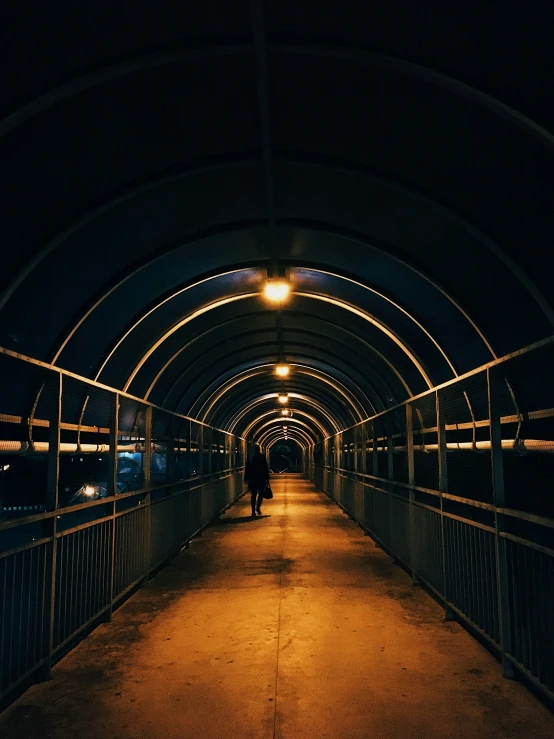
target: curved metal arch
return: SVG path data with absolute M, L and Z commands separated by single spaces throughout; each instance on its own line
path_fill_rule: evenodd
M 272 448 L 276 445 L 279 440 L 285 440 L 285 436 L 281 435 L 275 438 L 268 443 L 267 447 L 267 452 L 270 456 Z M 289 438 L 297 443 L 303 455 L 307 452 L 308 447 L 300 439 L 290 436 Z
M 270 428 L 263 433 L 258 439 L 257 443 L 264 444 L 272 436 L 280 433 L 284 433 L 282 429 L 278 428 Z M 295 435 L 299 436 L 305 440 L 310 441 L 311 437 L 302 429 L 299 427 L 295 427 L 287 430 L 287 435 Z
M 331 45 L 324 43 L 305 42 L 287 43 L 272 41 L 266 45 L 270 52 L 350 60 L 360 64 L 392 70 L 401 75 L 418 79 L 446 90 L 479 105 L 519 128 L 550 149 L 554 149 L 554 136 L 526 115 L 499 100 L 493 96 L 456 79 L 413 62 L 388 55 L 359 49 L 343 45 Z M 19 125 L 56 104 L 86 90 L 114 79 L 149 68 L 194 59 L 252 52 L 251 44 L 222 44 L 216 46 L 175 51 L 166 51 L 133 58 L 120 63 L 94 71 L 54 88 L 30 101 L 0 121 L 0 136 L 4 136 Z M 553 320 L 553 311 L 530 280 L 526 279 L 524 283 L 551 321 Z M 12 294 L 14 284 L 20 284 L 26 275 L 20 273 L 0 299 L 0 310 L 6 297 Z M 26 272 L 27 275 L 48 252 L 43 250 Z M 518 277 L 526 277 L 523 272 Z
M 282 426 L 283 424 L 288 425 L 289 418 L 285 421 L 283 421 L 280 415 L 280 409 L 265 412 L 249 423 L 240 436 L 246 439 L 252 431 L 261 420 L 270 416 L 275 416 L 275 418 Z M 326 439 L 328 435 L 333 435 L 328 433 L 323 424 L 317 419 L 315 417 L 304 411 L 296 409 L 295 412 L 296 415 L 290 420 L 292 423 L 298 414 L 310 420 L 324 436 L 322 437 Z M 274 414 L 279 414 L 278 416 Z
M 267 51 L 274 53 L 316 56 L 353 61 L 366 65 L 388 69 L 402 75 L 419 79 L 465 98 L 493 112 L 524 131 L 549 148 L 554 149 L 554 136 L 527 116 L 491 95 L 447 75 L 407 60 L 377 52 L 373 52 L 349 46 L 319 42 L 280 42 L 273 40 L 266 43 Z M 221 44 L 201 48 L 173 51 L 166 51 L 140 56 L 91 72 L 50 90 L 28 102 L 0 121 L 0 138 L 34 116 L 63 101 L 94 87 L 121 77 L 154 67 L 196 59 L 252 53 L 254 45 L 248 44 Z
M 135 195 L 157 187 L 164 182 L 169 182 L 195 172 L 210 169 L 218 169 L 237 164 L 237 157 L 216 163 L 211 159 L 209 165 L 191 167 L 179 173 L 172 173 L 133 187 L 110 199 L 68 226 L 44 247 L 18 274 L 0 296 L 0 311 L 23 281 L 43 259 L 69 236 L 81 227 L 117 204 L 129 199 Z M 521 268 L 491 239 L 465 218 L 431 196 L 420 192 L 390 177 L 386 179 L 381 173 L 378 179 L 393 183 L 395 187 L 418 197 L 435 208 L 447 213 L 449 218 L 459 223 L 498 258 L 502 261 L 505 265 L 525 287 L 551 323 L 554 323 L 554 311 L 537 287 Z M 451 295 L 434 280 L 404 260 L 387 252 L 391 256 L 434 286 L 468 321 L 495 359 L 495 353 L 481 330 L 473 320 Z M 93 310 L 110 294 L 137 272 L 147 267 L 151 263 L 146 263 L 129 273 L 96 302 L 81 318 L 69 334 L 72 335 Z M 50 362 L 54 364 L 66 344 L 67 338 Z M 357 240 L 372 246 L 367 236 L 360 235 Z M 197 235 L 178 243 L 187 243 L 197 240 Z M 334 162 L 335 167 L 352 171 L 352 167 L 339 166 Z M 243 164 L 254 162 L 251 158 L 240 160 Z M 287 161 L 297 162 L 302 160 L 288 157 Z M 241 225 L 234 222 L 234 229 L 240 230 Z M 291 219 L 280 219 L 281 223 L 286 224 Z M 260 226 L 266 222 L 260 220 Z M 252 225 L 248 220 L 248 228 Z M 225 232 L 230 229 L 221 229 Z
M 451 295 L 435 281 L 413 266 L 408 262 L 386 251 L 389 256 L 400 263 L 409 270 L 413 272 L 428 282 L 455 307 L 456 310 L 468 321 L 479 337 L 483 342 L 494 358 L 496 355 L 483 333 L 469 315 Z M 115 285 L 114 285 L 95 302 L 93 306 L 88 309 L 77 322 L 62 342 L 52 359 L 50 363 L 55 364 L 61 354 L 69 341 L 82 324 L 103 301 L 106 298 L 110 295 L 120 286 L 134 275 L 146 268 L 154 261 L 162 256 L 161 255 L 156 257 L 151 261 L 144 264 L 130 272 Z M 377 247 L 375 243 L 370 242 L 367 237 L 356 237 L 355 240 L 372 248 L 381 251 L 381 247 Z M 384 297 L 381 293 L 379 293 L 368 286 L 359 283 L 364 287 Z M 329 273 L 345 279 L 352 279 L 338 273 Z M 490 249 L 500 258 L 496 251 L 500 248 L 494 245 L 495 249 L 492 249 L 492 241 Z M 477 231 L 468 221 L 467 226 L 468 230 Z M 479 232 L 477 234 L 481 241 L 487 237 Z M 436 344 L 439 349 L 447 361 L 450 362 L 438 344 Z M 180 175 L 174 175 L 168 178 L 164 178 L 169 180 L 178 178 Z M 198 240 L 196 239 L 205 237 L 197 234 L 191 241 Z M 317 267 L 304 265 L 305 268 L 314 270 Z M 0 296 L 0 311 L 4 304 L 3 300 Z M 260 268 L 259 264 L 240 269 L 250 269 L 254 266 Z M 455 217 L 450 209 L 447 209 L 450 217 Z M 221 276 L 237 270 L 231 270 L 228 272 L 219 273 Z M 466 228 L 466 221 L 458 217 L 457 220 L 461 220 Z M 435 343 L 430 334 L 423 329 L 431 339 Z M 394 303 L 399 310 L 403 310 L 402 308 Z M 282 219 L 283 224 L 287 222 L 287 219 Z M 533 294 L 533 296 L 538 302 L 538 297 Z M 183 243 L 188 243 L 189 240 L 185 239 Z M 414 194 L 415 191 L 410 190 L 410 194 Z M 434 207 L 436 207 L 435 201 L 432 201 Z M 408 190 L 403 184 L 402 188 Z M 351 234 L 348 238 L 354 238 Z M 240 228 L 236 226 L 234 230 Z M 179 245 L 183 244 L 180 240 Z M 335 232 L 335 229 L 329 232 Z M 207 169 L 205 166 L 202 170 Z M 161 181 L 165 181 L 163 177 Z M 218 275 L 210 275 L 213 277 Z M 187 288 L 195 285 L 190 285 Z M 190 170 L 191 172 L 197 170 Z M 421 197 L 419 193 L 416 194 Z M 416 320 L 410 316 L 414 321 Z
M 412 272 L 428 283 L 442 295 L 463 317 L 471 326 L 483 343 L 494 359 L 496 354 L 483 332 L 467 312 L 439 283 L 405 260 L 385 249 L 381 243 L 378 247 L 375 239 L 369 240 L 369 236 L 353 235 L 340 229 L 325 227 L 325 224 L 318 223 L 318 230 L 322 230 L 326 233 L 336 233 L 341 236 L 349 239 L 380 252 L 384 251 L 391 259 L 403 265 L 408 271 Z M 151 260 L 133 269 L 97 299 L 92 306 L 88 308 L 62 341 L 51 360 L 52 365 L 56 362 L 71 339 L 83 323 L 94 311 L 106 299 L 127 281 L 140 272 L 146 269 L 154 262 L 166 255 L 165 253 L 156 256 Z M 188 243 L 193 243 L 213 234 L 213 229 L 207 233 L 204 231 L 195 233 L 193 237 L 179 240 L 174 250 Z M 232 224 L 232 228 L 222 229 L 217 229 L 215 233 L 243 230 L 244 227 L 252 228 L 257 226 L 248 221 L 242 225 Z M 489 238 L 479 232 L 467 221 L 467 231 L 477 232 L 478 240 L 482 241 Z M 466 221 L 457 216 L 448 208 L 442 206 L 442 210 L 448 210 L 449 216 L 463 222 L 465 228 Z M 408 191 L 412 197 L 415 193 L 422 198 L 421 194 L 414 190 L 402 185 L 401 189 Z M 260 263 L 248 265 L 239 269 L 263 268 Z M 176 179 L 181 175 L 174 175 L 167 178 L 161 178 L 157 183 Z M 313 270 L 317 269 L 316 265 L 308 263 L 301 266 L 303 268 Z M 328 273 L 344 279 L 353 279 L 338 272 Z M 203 171 L 210 167 L 202 167 L 198 169 L 185 170 L 187 174 L 197 171 Z M 384 295 L 362 283 L 357 283 L 383 297 Z M 0 295 L 0 311 L 9 298 L 4 299 Z M 281 225 L 286 225 L 291 222 L 291 219 L 280 219 Z M 313 229 L 313 224 L 302 221 L 306 227 Z M 339 167 L 335 162 L 332 167 L 350 170 L 343 166 Z M 500 248 L 494 245 L 495 249 L 490 247 L 494 254 Z M 210 275 L 210 277 L 222 275 L 229 273 L 224 271 L 216 275 Z M 380 178 L 388 182 L 394 181 L 380 176 Z M 212 164 L 212 168 L 222 168 L 223 165 L 217 166 Z M 432 200 L 432 206 L 437 207 L 436 202 Z M 401 188 L 395 181 L 395 188 Z M 260 221 L 257 225 L 263 225 L 264 221 Z M 399 309 L 403 310 L 400 306 L 394 303 Z M 145 191 L 151 186 L 145 186 Z M 537 296 L 532 296 L 538 301 Z M 411 319 L 416 320 L 408 314 Z M 295 162 L 300 160 L 290 160 Z M 101 214 L 102 210 L 96 214 Z M 428 196 L 425 200 L 429 200 Z
M 364 389 L 354 380 L 348 374 L 345 369 L 326 359 L 322 359 L 314 354 L 305 351 L 301 354 L 296 353 L 294 362 L 288 361 L 290 365 L 304 366 L 316 369 L 318 365 L 323 364 L 329 371 L 320 370 L 325 376 L 346 378 L 355 385 L 356 390 L 361 394 L 369 410 L 365 413 L 377 413 L 376 404 L 380 406 L 380 410 L 384 409 L 386 405 L 376 385 L 371 384 L 377 379 L 385 388 L 391 397 L 397 398 L 397 394 L 390 388 L 390 384 L 373 368 L 368 369 L 364 379 L 372 393 Z M 204 397 L 211 387 L 219 387 L 218 382 L 232 372 L 234 368 L 228 368 L 222 372 L 207 386 L 199 392 L 198 397 Z M 182 381 L 185 373 L 181 373 L 171 385 L 160 404 L 166 406 L 169 398 Z M 257 361 L 263 361 L 267 359 L 266 354 L 258 357 L 252 357 L 243 373 L 256 366 Z M 183 392 L 174 406 L 180 408 L 184 400 Z M 187 410 L 188 415 L 193 415 L 194 402 Z M 356 397 L 355 393 L 349 388 L 352 397 Z M 318 351 L 318 347 L 308 347 L 310 349 Z M 343 380 L 340 386 L 347 387 Z M 274 367 L 274 360 L 268 366 Z
M 332 377 L 322 372 L 322 377 L 318 376 L 316 372 L 310 372 L 309 367 L 304 371 L 296 371 L 295 386 L 306 393 L 315 392 L 320 401 L 327 402 L 328 398 L 333 405 L 342 402 L 345 408 L 349 409 L 349 415 L 355 418 L 364 413 L 364 408 L 353 392 L 339 381 L 338 389 L 333 385 L 331 379 L 327 383 L 324 377 Z M 234 382 L 235 378 L 231 377 L 221 386 L 223 389 L 217 402 L 224 396 L 228 389 L 236 388 L 239 382 L 258 378 L 255 386 L 247 386 L 244 392 L 250 392 L 250 399 L 266 389 L 273 390 L 273 373 L 257 368 L 251 368 L 243 371 L 238 382 Z M 211 401 L 216 393 L 214 390 L 204 403 Z M 206 414 L 205 418 L 214 416 L 216 412 Z M 340 388 L 345 388 L 345 392 L 341 395 Z M 263 383 L 263 387 L 260 386 L 260 379 Z M 369 403 L 368 408 L 373 407 Z M 352 398 L 356 401 L 354 404 Z
M 338 299 L 310 293 L 293 291 L 292 295 L 323 301 L 350 312 L 374 326 L 381 331 L 401 349 L 416 368 L 429 388 L 434 386 L 413 350 L 385 325 L 366 312 Z M 176 323 L 154 342 L 141 358 L 122 387 L 125 393 L 135 377 L 145 363 L 161 344 L 174 333 L 201 315 L 239 300 L 260 298 L 260 293 L 244 293 L 237 295 L 232 295 L 205 305 L 190 314 Z M 111 357 L 124 340 L 139 324 L 144 319 L 142 318 L 129 329 L 107 356 L 94 379 L 98 381 L 100 375 Z
M 313 443 L 310 436 L 305 433 L 303 429 L 295 427 L 288 430 L 286 434 L 293 437 L 295 436 L 300 437 L 308 443 Z M 281 429 L 277 429 L 273 428 L 266 431 L 264 433 L 259 439 L 258 443 L 263 444 L 267 443 L 268 439 L 277 434 L 285 434 Z
M 299 425 L 307 429 L 312 435 L 311 437 L 314 443 L 317 443 L 318 439 L 309 425 L 297 419 L 292 419 L 290 422 Z M 275 420 L 270 420 L 265 423 L 258 429 L 257 428 L 256 435 L 253 437 L 254 443 L 258 437 L 257 435 L 265 428 L 275 423 Z
M 234 393 L 226 397 L 216 408 L 211 418 L 211 425 L 215 427 L 225 427 L 241 414 L 246 406 L 255 403 L 261 396 L 272 397 L 283 387 L 278 378 L 266 376 L 264 382 L 250 383 L 243 387 L 237 386 Z M 348 428 L 353 424 L 356 417 L 351 408 L 344 403 L 343 399 L 327 391 L 323 391 L 324 387 L 321 383 L 307 381 L 304 375 L 298 374 L 292 380 L 287 382 L 288 394 L 296 393 L 313 402 L 315 407 L 324 408 L 341 428 Z
M 92 209 L 68 225 L 49 241 L 25 266 L 10 283 L 0 295 L 0 311 L 22 283 L 37 266 L 68 238 L 88 223 L 107 212 L 117 205 L 130 200 L 135 196 L 156 188 L 164 183 L 180 179 L 185 176 L 210 169 L 221 169 L 237 164 L 236 158 L 225 160 L 216 164 L 211 159 L 209 165 L 198 164 L 180 172 L 163 175 L 134 186 L 113 197 L 109 198 L 100 205 Z M 74 332 L 103 300 L 136 273 L 148 267 L 150 261 L 127 274 L 96 301 L 94 305 L 87 310 L 70 333 L 71 336 Z M 62 346 L 56 353 L 56 360 L 63 349 L 66 342 Z M 243 162 L 249 163 L 250 159 Z M 50 363 L 54 364 L 55 359 Z
M 411 360 L 422 375 L 428 386 L 433 387 L 429 379 L 414 352 L 410 349 L 408 344 L 403 341 L 383 323 L 372 316 L 368 313 L 337 299 L 304 292 L 293 292 L 293 294 L 308 298 L 316 298 L 351 311 L 361 318 L 369 322 L 388 336 Z M 238 300 L 257 297 L 259 293 L 242 293 L 237 295 L 232 295 L 205 305 L 189 314 L 185 319 L 173 326 L 159 339 L 153 344 L 132 371 L 122 389 L 126 392 L 143 365 L 159 346 L 170 336 L 189 322 L 211 310 Z M 97 382 L 113 355 L 129 335 L 147 318 L 164 305 L 180 295 L 198 286 L 221 277 L 247 271 L 252 268 L 241 267 L 229 270 L 197 280 L 163 299 L 144 314 L 124 333 L 112 348 L 102 363 L 94 378 Z M 425 328 L 412 316 L 399 305 L 376 290 L 357 281 L 357 285 L 375 294 L 388 302 L 411 319 L 425 334 L 438 349 L 456 377 L 456 371 L 446 354 Z M 348 279 L 351 283 L 355 281 L 333 273 L 321 271 L 314 268 L 312 271 L 331 275 L 339 279 Z M 394 372 L 393 365 L 384 356 L 380 355 L 387 363 Z M 57 360 L 62 350 L 60 348 L 53 363 Z
M 215 326 L 210 326 L 209 328 L 193 337 L 192 339 L 181 347 L 172 355 L 158 372 L 150 384 L 144 396 L 145 401 L 148 399 L 158 381 L 172 363 L 186 350 L 197 341 L 211 333 L 217 331 L 223 326 L 236 322 L 245 320 L 246 316 L 237 316 L 220 322 Z M 265 311 L 270 315 L 270 310 Z M 260 311 L 260 315 L 264 312 Z
M 308 443 L 312 443 L 311 437 L 304 432 L 303 429 L 294 427 L 288 430 L 287 435 L 293 436 L 297 436 L 303 439 Z M 280 429 L 271 428 L 265 432 L 259 439 L 258 443 L 265 444 L 269 438 L 274 435 L 279 433 L 283 434 L 284 432 Z
M 315 370 L 308 366 L 295 363 L 290 365 L 300 372 L 307 375 L 312 376 L 329 385 L 353 408 L 354 408 L 361 422 L 367 416 L 367 412 L 362 403 L 339 381 L 320 370 Z M 203 420 L 210 412 L 213 406 L 219 399 L 222 395 L 230 390 L 237 384 L 259 374 L 264 374 L 275 366 L 272 364 L 264 364 L 247 370 L 232 378 L 222 385 L 215 388 L 211 395 L 209 395 L 198 410 L 197 417 Z M 367 397 L 362 393 L 369 409 L 374 407 Z M 202 414 L 203 409 L 209 403 L 207 410 Z M 192 405 L 191 410 L 195 407 Z
M 267 455 L 270 456 L 272 448 L 275 443 L 280 440 L 284 440 L 284 436 L 281 431 L 281 434 L 274 434 L 273 437 L 269 437 L 262 445 L 262 447 Z M 309 442 L 308 442 L 300 437 L 296 436 L 289 435 L 288 438 L 292 440 L 298 444 L 301 450 L 302 456 L 303 458 L 308 452 L 309 446 Z
M 375 399 L 382 410 L 387 406 L 379 393 L 353 362 L 348 359 L 343 361 L 344 367 L 340 363 L 341 358 L 337 353 L 330 356 L 322 350 L 308 346 L 308 350 L 314 350 L 313 357 L 309 352 L 294 352 L 294 356 L 297 362 L 305 362 L 314 361 L 316 365 L 322 365 L 337 376 L 345 377 L 368 398 L 368 402 L 371 408 L 375 409 Z M 259 343 L 242 351 L 250 355 L 246 361 L 240 362 L 238 366 L 248 368 L 254 366 L 258 362 L 266 360 L 268 356 L 272 356 L 272 365 L 279 358 L 275 348 L 275 342 L 267 342 Z M 203 372 L 188 383 L 172 406 L 176 411 L 186 406 L 185 402 L 191 386 L 203 381 Z M 227 366 L 219 377 L 236 374 L 236 367 Z M 196 395 L 204 396 L 207 389 L 205 385 Z M 257 350 L 268 348 L 268 351 L 259 351 Z M 168 402 L 164 401 L 163 405 L 168 407 Z M 359 382 L 356 377 L 356 373 L 359 373 Z M 369 398 L 364 392 L 369 391 Z M 323 357 L 317 355 L 318 350 Z M 183 375 L 177 382 L 181 382 Z M 256 349 L 256 354 L 252 353 Z
M 455 377 L 459 375 L 446 353 L 426 328 L 420 322 L 398 303 L 389 298 L 381 292 L 364 284 L 358 280 L 328 271 L 319 269 L 303 268 L 307 271 L 315 272 L 329 276 L 339 280 L 344 280 L 358 287 L 373 293 L 386 302 L 392 305 L 399 311 L 412 321 L 427 337 L 435 346 L 450 368 Z
M 343 332 L 351 336 L 364 345 L 375 354 L 390 368 L 404 388 L 408 396 L 413 395 L 412 390 L 403 376 L 399 371 L 382 352 L 364 338 L 356 334 L 335 321 L 325 320 L 324 323 L 339 329 Z M 245 320 L 245 316 L 240 316 L 221 323 L 204 331 L 182 347 L 169 358 L 152 381 L 144 397 L 145 401 L 149 397 L 155 386 L 165 372 L 174 361 L 195 341 L 209 333 L 216 330 L 223 324 L 229 323 L 233 321 Z M 311 314 L 300 311 L 299 314 L 303 316 L 307 316 L 313 320 L 322 321 L 316 314 Z M 177 379 L 165 395 L 166 399 L 180 378 Z M 379 374 L 379 377 L 384 384 L 388 386 L 388 384 Z M 284 315 L 290 312 L 283 309 Z
M 143 321 L 168 302 L 180 295 L 211 280 L 215 279 L 239 272 L 245 272 L 246 268 L 238 268 L 219 273 L 199 280 L 166 297 L 149 310 L 126 331 L 108 354 L 97 373 L 95 380 L 97 380 L 112 356 L 123 342 Z M 252 296 L 254 294 L 248 293 L 230 296 L 203 306 L 195 311 L 180 324 L 179 327 L 210 310 L 232 302 Z M 127 388 L 134 376 L 134 374 L 128 382 Z M 168 336 L 175 331 L 170 331 L 167 335 Z
M 271 455 L 273 447 L 280 441 L 286 441 L 290 440 L 296 443 L 300 449 L 303 459 L 306 454 L 309 447 L 307 442 L 302 440 L 298 437 L 294 435 L 289 435 L 287 440 L 282 433 L 276 435 L 272 438 L 268 439 L 265 443 L 265 447 L 268 455 Z
M 272 448 L 278 441 L 285 440 L 284 434 L 279 434 L 273 439 L 267 441 L 267 450 L 268 454 L 270 453 Z M 305 453 L 307 449 L 307 445 L 293 435 L 289 435 L 289 438 L 296 442 L 300 447 L 303 453 Z
M 369 322 L 384 333 L 400 348 L 405 352 L 419 371 L 429 388 L 434 386 L 424 369 L 416 355 L 405 345 L 396 334 L 385 325 L 366 312 L 346 302 L 327 296 L 314 294 L 303 292 L 292 291 L 291 295 L 296 295 L 307 298 L 314 299 L 342 308 Z
M 382 67 L 435 85 L 467 99 L 498 115 L 533 137 L 548 148 L 554 151 L 554 135 L 527 116 L 491 95 L 449 76 L 410 61 L 384 54 L 341 45 L 329 45 L 321 42 L 317 43 L 281 43 L 270 42 L 266 45 L 269 51 L 279 50 L 291 53 L 355 61 L 369 66 Z
M 227 429 L 229 433 L 234 433 L 234 429 L 241 419 L 257 405 L 273 398 L 278 398 L 279 393 L 270 393 L 252 401 L 239 412 L 227 425 Z M 288 397 L 301 400 L 303 402 L 313 407 L 327 419 L 334 429 L 338 432 L 342 430 L 328 412 L 312 399 L 300 394 L 293 392 L 287 392 Z
M 279 393 L 270 393 L 251 401 L 232 417 L 227 425 L 229 433 L 233 433 L 233 429 L 238 425 L 244 416 L 248 413 L 256 406 L 269 400 L 278 398 Z M 290 399 L 297 399 L 304 403 L 314 408 L 325 417 L 330 424 L 339 431 L 341 429 L 335 420 L 322 405 L 306 395 L 288 391 L 287 394 Z
M 273 438 L 278 437 L 282 434 L 284 438 L 284 432 L 281 430 L 271 429 L 264 432 L 263 436 L 259 438 L 260 439 L 254 443 L 259 443 L 263 447 Z M 311 446 L 315 446 L 318 442 L 304 432 L 297 429 L 295 434 L 291 430 L 290 436 L 296 440 L 302 439 L 308 448 Z
M 216 56 L 227 56 L 239 53 L 246 54 L 253 53 L 253 47 L 251 43 L 241 44 L 222 44 L 197 48 L 165 51 L 132 58 L 119 63 L 90 72 L 69 82 L 54 88 L 25 104 L 0 121 L 0 137 L 4 136 L 36 115 L 59 103 L 83 92 L 118 78 L 156 67 L 191 60 L 209 58 Z
M 340 360 L 347 366 L 353 366 L 359 371 L 350 359 L 342 359 L 339 354 L 327 352 L 322 348 L 313 345 L 296 342 L 296 345 L 302 347 L 302 352 L 287 352 L 288 356 L 293 356 L 299 361 L 314 361 L 323 364 L 337 373 L 348 378 L 361 390 L 360 386 L 348 373 L 343 367 L 336 363 L 336 359 Z M 395 393 L 391 389 L 390 384 L 376 369 L 369 365 L 366 369 L 366 375 L 360 373 L 375 397 L 380 401 L 382 406 L 386 406 L 377 388 L 380 382 L 389 394 L 394 397 Z M 182 381 L 187 371 L 178 376 L 167 391 L 162 404 L 167 406 L 168 398 Z M 274 347 L 274 342 L 269 341 L 250 346 L 250 350 L 264 346 Z M 251 362 L 262 361 L 267 358 L 267 352 L 260 355 L 251 357 Z M 181 408 L 186 391 L 178 398 L 175 408 Z M 366 397 L 372 409 L 375 410 L 375 404 L 364 391 L 364 397 Z M 228 367 L 224 372 L 220 373 L 219 377 L 233 371 L 233 367 Z M 187 387 L 199 379 L 197 375 L 193 380 L 188 383 Z M 325 359 L 317 356 L 317 352 L 324 353 Z M 201 390 L 200 396 L 204 394 L 205 390 Z M 379 383 L 373 384 L 377 378 Z M 242 351 L 249 351 L 247 347 Z
M 265 438 L 263 442 L 260 442 L 264 448 L 266 448 L 268 453 L 270 453 L 271 449 L 277 441 L 286 440 L 282 431 L 273 434 Z M 299 444 L 304 454 L 309 447 L 310 440 L 297 434 L 289 433 L 288 437 Z

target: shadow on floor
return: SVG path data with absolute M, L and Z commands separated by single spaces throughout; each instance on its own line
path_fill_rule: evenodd
M 270 517 L 269 513 L 255 516 L 257 517 L 249 516 L 222 518 L 218 519 L 214 524 L 215 526 L 220 525 L 228 525 L 245 523 L 254 521 Z

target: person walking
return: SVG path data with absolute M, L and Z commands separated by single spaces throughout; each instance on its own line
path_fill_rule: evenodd
M 269 482 L 269 469 L 266 457 L 262 454 L 261 449 L 259 444 L 255 444 L 253 456 L 247 462 L 245 468 L 244 480 L 248 485 L 251 495 L 252 516 L 256 517 L 256 512 L 261 515 L 261 507 L 264 492 Z

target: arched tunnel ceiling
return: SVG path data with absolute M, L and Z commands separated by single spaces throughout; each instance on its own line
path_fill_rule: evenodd
M 347 426 L 419 392 L 554 333 L 552 285 L 554 108 L 551 95 L 553 7 L 534 1 L 499 21 L 495 8 L 443 8 L 432 16 L 408 1 L 367 7 L 330 0 L 176 3 L 163 1 L 156 4 L 99 2 L 90 7 L 62 1 L 46 11 L 38 6 L 32 23 L 22 9 L 12 9 L 5 25 L 0 131 L 3 248 L 0 275 L 0 346 L 37 358 L 236 433 L 278 433 L 281 421 L 276 395 L 286 390 L 300 444 Z M 259 297 L 266 278 L 277 266 L 291 280 L 292 297 L 279 313 Z M 290 362 L 292 374 L 283 384 L 272 371 L 278 361 Z

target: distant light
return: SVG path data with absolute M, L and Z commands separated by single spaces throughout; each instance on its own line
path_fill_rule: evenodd
M 285 404 L 288 403 L 288 395 L 284 394 L 282 394 L 278 396 L 278 399 L 281 404 Z
M 288 409 L 284 409 L 281 411 L 281 415 L 284 416 L 289 416 L 290 412 Z
M 91 496 L 95 494 L 95 488 L 91 485 L 86 485 L 83 491 L 84 494 L 88 496 Z
M 282 377 L 286 377 L 288 376 L 290 372 L 290 367 L 285 364 L 281 364 L 276 366 L 275 371 L 278 376 Z
M 264 290 L 264 296 L 268 301 L 276 303 L 282 303 L 288 298 L 290 291 L 290 284 L 283 280 L 270 280 L 266 282 Z
M 7 464 L 2 467 L 3 472 L 4 471 L 6 471 L 10 468 L 10 464 Z

